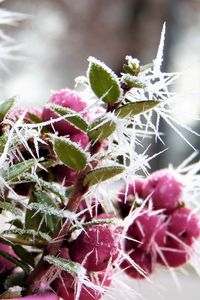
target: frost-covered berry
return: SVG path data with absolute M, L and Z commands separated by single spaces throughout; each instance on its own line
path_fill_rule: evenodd
M 142 189 L 144 181 L 145 180 L 141 178 L 137 178 L 134 182 L 130 183 L 128 187 L 128 191 L 126 185 L 123 185 L 123 186 L 119 192 L 118 197 L 118 203 L 121 215 L 124 217 L 125 217 L 128 215 L 133 204 L 136 196 L 139 198 L 143 197 L 142 196 Z M 126 189 L 127 191 L 127 195 L 126 193 Z
M 79 133 L 76 133 L 70 136 L 70 140 L 78 144 L 84 149 L 86 149 L 87 145 L 88 147 L 89 142 L 89 138 L 86 134 L 82 132 L 77 132 Z
M 90 203 L 87 203 L 85 199 L 82 200 L 78 208 L 77 213 L 81 213 L 82 211 L 82 214 L 80 214 L 80 219 L 84 219 L 85 222 L 91 221 L 93 218 L 97 216 L 103 212 L 103 209 L 101 205 L 97 200 L 96 198 L 93 198 Z
M 182 208 L 175 210 L 169 218 L 168 225 L 168 232 L 174 235 L 184 243 L 188 245 L 192 245 L 193 241 L 199 237 L 200 235 L 200 225 L 198 217 L 191 210 L 187 208 Z
M 126 259 L 121 263 L 120 268 L 124 269 L 125 272 L 131 277 L 137 279 L 145 279 L 145 276 L 149 276 L 153 271 L 155 266 L 155 264 L 153 260 L 151 255 L 144 252 L 142 250 L 136 249 L 129 255 L 131 260 L 134 262 L 132 263 Z
M 78 92 L 68 89 L 63 89 L 65 90 L 61 90 L 54 93 L 48 102 L 68 108 L 76 112 L 80 112 L 84 110 L 86 106 L 86 104 L 83 100 Z M 53 123 L 53 126 L 58 133 L 62 136 L 69 134 L 73 134 L 79 132 L 79 130 L 74 126 L 65 120 L 61 120 Z M 43 121 L 48 121 L 52 119 L 55 119 L 59 117 L 53 110 L 45 106 L 42 113 L 42 117 Z M 48 126 L 49 130 L 52 130 L 52 126 Z
M 35 115 L 41 119 L 41 117 L 42 113 L 40 109 L 32 106 L 30 106 L 26 107 L 14 108 L 12 110 L 7 113 L 6 118 L 8 120 L 15 122 L 26 112 L 26 113 L 23 120 L 24 121 L 28 123 L 31 123 L 31 120 L 29 114 L 31 114 Z
M 143 190 L 142 195 L 145 199 L 149 196 L 151 196 L 152 201 L 154 209 L 165 209 L 166 212 L 170 212 L 177 208 L 181 200 L 182 193 L 183 187 L 182 183 L 180 182 L 172 171 L 168 169 L 164 169 L 155 172 L 150 175 L 146 180 L 143 186 Z
M 184 264 L 190 259 L 192 252 L 192 248 L 190 249 L 177 241 L 170 238 L 169 238 L 164 248 L 161 253 L 162 254 L 159 253 L 157 257 L 157 262 L 158 262 L 163 265 L 173 267 L 179 267 Z
M 15 266 L 14 263 L 11 262 L 5 258 L 1 255 L 0 256 L 0 273 L 5 272 L 3 271 L 7 271 L 11 269 Z M 14 252 L 11 247 L 4 244 L 0 243 L 0 252 L 2 251 L 9 254 L 13 256 L 16 256 Z
M 137 217 L 133 222 L 128 229 L 127 234 L 128 238 L 125 242 L 125 250 L 129 251 L 129 250 L 137 248 L 142 250 L 146 252 L 147 253 L 149 253 L 155 250 L 157 245 L 158 246 L 163 246 L 165 243 L 167 231 L 167 227 L 161 215 L 156 214 L 152 214 L 152 212 L 148 212 L 143 211 L 142 214 Z
M 79 300 L 96 300 L 100 299 L 103 295 L 103 293 L 97 290 L 99 285 L 102 289 L 102 287 L 106 287 L 110 286 L 111 282 L 112 274 L 113 273 L 112 268 L 109 268 L 104 271 L 89 275 L 88 278 L 92 283 L 96 285 L 96 288 L 88 287 L 83 284 L 80 291 Z M 62 272 L 61 274 L 61 278 L 57 278 L 54 283 L 53 285 L 55 290 L 60 297 L 61 297 L 65 300 L 75 300 L 76 296 L 76 290 L 77 292 L 76 286 L 78 282 L 78 278 L 73 277 L 73 276 L 66 272 Z
M 69 246 L 69 252 L 71 259 L 75 261 L 83 264 L 85 268 L 89 271 L 101 271 L 106 269 L 109 263 L 114 262 L 119 256 L 121 245 L 121 241 L 119 232 L 119 228 L 113 224 L 99 224 L 97 225 L 93 225 L 87 228 L 79 235 L 77 239 L 72 242 Z

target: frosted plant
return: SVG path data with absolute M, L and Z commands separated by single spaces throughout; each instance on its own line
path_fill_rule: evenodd
M 151 156 L 148 155 L 149 146 L 144 148 L 144 139 L 160 139 L 164 144 L 164 139 L 159 130 L 159 121 L 161 117 L 179 133 L 171 114 L 175 94 L 168 90 L 169 85 L 178 77 L 177 73 L 161 73 L 165 29 L 164 25 L 156 59 L 150 64 L 143 66 L 137 59 L 127 56 L 121 75 L 117 76 L 109 67 L 94 57 L 90 57 L 86 76 L 77 78 L 76 84 L 82 85 L 81 92 L 68 89 L 53 92 L 48 102 L 41 110 L 31 107 L 14 109 L 16 99 L 12 98 L 0 103 L 0 207 L 2 211 L 0 241 L 0 270 L 2 281 L 0 289 L 2 299 L 25 297 L 28 300 L 30 295 L 51 299 L 80 300 L 101 299 L 105 293 L 112 297 L 112 280 L 116 286 L 128 289 L 124 283 L 117 284 L 116 275 L 123 272 L 134 280 L 150 280 L 158 264 L 163 264 L 174 277 L 174 268 L 182 266 L 189 262 L 199 271 L 199 239 L 200 232 L 198 214 L 199 207 L 197 199 L 200 190 L 198 174 L 200 163 L 192 163 L 193 155 L 176 168 L 170 167 L 149 174 L 150 161 L 163 153 L 155 153 Z M 155 123 L 152 117 L 154 113 L 157 117 Z M 128 295 L 124 292 L 125 300 Z

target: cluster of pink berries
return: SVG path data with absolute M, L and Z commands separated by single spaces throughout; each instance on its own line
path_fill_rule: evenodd
M 134 183 L 130 185 L 127 192 L 125 185 L 121 190 L 119 196 L 119 206 L 122 217 L 126 217 L 136 206 L 141 205 L 141 199 L 146 200 L 146 205 L 141 209 L 139 214 L 134 220 L 127 230 L 127 238 L 124 244 L 124 249 L 130 258 L 124 260 L 121 265 L 127 274 L 134 278 L 144 278 L 152 273 L 155 268 L 156 262 L 169 267 L 178 267 L 186 263 L 190 258 L 193 252 L 193 247 L 194 241 L 200 236 L 200 225 L 197 215 L 187 208 L 182 200 L 182 196 L 183 186 L 171 170 L 164 169 L 155 172 L 145 179 L 137 179 Z M 135 267 L 132 261 L 138 265 Z
M 177 267 L 187 262 L 191 257 L 194 242 L 200 235 L 199 219 L 189 208 L 185 207 L 182 197 L 183 186 L 172 171 L 166 169 L 154 173 L 146 179 L 137 179 L 128 186 L 123 186 L 118 196 L 118 209 L 124 221 L 136 210 L 140 212 L 131 222 L 126 233 L 126 238 L 122 238 L 122 230 L 124 229 L 111 220 L 114 215 L 106 214 L 97 199 L 93 198 L 90 204 L 91 210 L 87 210 L 86 200 L 82 199 L 77 210 L 79 214 L 78 221 L 82 222 L 83 228 L 80 234 L 76 234 L 77 230 L 72 234 L 66 233 L 66 237 L 59 253 L 60 257 L 74 263 L 80 263 L 86 270 L 86 278 L 94 286 L 88 286 L 83 283 L 79 291 L 79 300 L 93 300 L 101 298 L 106 288 L 111 284 L 111 278 L 117 263 L 130 276 L 137 279 L 145 278 L 153 272 L 157 263 L 170 267 Z M 63 118 L 56 120 L 59 116 L 54 110 L 47 105 L 42 111 L 30 107 L 24 117 L 24 122 L 32 123 L 31 114 L 38 118 L 46 124 L 45 129 L 51 133 L 55 132 L 60 136 L 69 139 L 88 152 L 91 144 L 88 135 Z M 41 156 L 55 160 L 55 165 L 48 170 L 53 175 L 50 179 L 39 173 L 44 180 L 60 183 L 67 187 L 72 186 L 75 182 L 79 171 L 73 169 L 56 161 L 52 146 L 42 133 L 40 138 L 45 140 L 47 146 L 41 145 Z M 79 113 L 87 120 L 92 119 L 86 111 L 86 104 L 77 92 L 66 89 L 54 93 L 48 102 Z M 58 277 L 50 284 L 56 293 L 65 300 L 75 300 L 79 279 L 77 274 L 72 273 L 63 270 Z M 27 183 L 23 184 L 12 186 L 17 194 L 29 196 L 34 187 Z M 6 119 L 15 122 L 25 113 L 25 109 L 15 109 L 8 113 Z M 0 256 L 0 273 L 14 269 L 14 263 L 9 262 L 6 258 Z M 0 249 L 16 257 L 10 246 L 1 244 Z M 23 154 L 26 159 L 30 154 L 26 151 Z M 31 147 L 33 141 L 28 141 Z

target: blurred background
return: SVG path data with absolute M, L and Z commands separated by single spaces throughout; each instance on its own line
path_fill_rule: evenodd
M 14 39 L 13 43 L 19 44 L 21 60 L 8 60 L 5 64 L 8 70 L 0 69 L 0 101 L 14 95 L 19 95 L 20 104 L 26 105 L 35 104 L 41 106 L 48 100 L 51 90 L 56 90 L 67 87 L 74 88 L 74 78 L 80 75 L 85 75 L 88 56 L 92 55 L 103 61 L 119 74 L 122 70 L 122 65 L 127 54 L 140 59 L 143 65 L 152 61 L 156 55 L 163 23 L 166 21 L 167 30 L 164 55 L 163 71 L 172 72 L 176 71 L 180 72 L 180 78 L 172 88 L 179 93 L 179 100 L 175 106 L 175 117 L 186 126 L 200 133 L 197 117 L 200 113 L 200 40 L 199 36 L 200 28 L 200 0 L 81 0 L 7 0 L 1 1 L 0 8 L 27 14 L 29 16 L 16 26 L 9 26 L 1 25 L 2 30 Z M 169 149 L 152 162 L 152 170 L 165 167 L 171 162 L 175 167 L 190 155 L 194 150 L 170 128 L 165 122 L 161 122 L 161 130 L 165 135 L 165 142 Z M 165 291 L 161 292 L 158 299 L 187 299 L 191 295 L 193 300 L 199 299 L 200 291 L 199 279 L 192 273 L 189 278 L 181 276 L 181 283 L 184 288 L 181 293 L 165 275 L 161 272 L 162 285 L 167 284 Z M 187 131 L 179 128 L 195 149 L 199 149 L 199 140 L 198 136 Z M 144 287 L 144 294 L 147 300 L 157 299 L 155 293 L 149 287 Z M 159 144 L 154 145 L 152 141 L 151 153 L 162 151 L 166 146 Z

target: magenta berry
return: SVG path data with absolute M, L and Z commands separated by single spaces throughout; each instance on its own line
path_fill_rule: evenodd
M 56 279 L 54 283 L 55 289 L 57 292 L 57 294 L 65 300 L 75 300 L 76 294 L 76 280 L 79 280 L 74 278 L 70 274 L 66 272 L 62 272 L 61 277 L 62 275 L 62 280 L 59 278 Z M 89 280 L 93 282 L 94 284 L 98 286 L 99 285 L 105 287 L 106 287 L 110 286 L 111 282 L 112 274 L 113 273 L 112 268 L 110 268 L 105 271 L 92 275 L 91 273 L 89 276 Z M 100 299 L 104 295 L 98 291 L 92 288 L 82 285 L 80 293 L 79 300 L 96 300 Z
M 112 224 L 101 224 L 97 225 L 93 225 L 85 229 L 78 237 L 75 241 L 73 241 L 69 247 L 69 252 L 71 259 L 75 261 L 80 263 L 84 263 L 85 268 L 90 271 L 101 271 L 106 269 L 109 262 L 114 262 L 118 258 L 120 250 L 121 245 L 120 241 L 119 228 Z
M 145 277 L 146 276 L 148 276 L 153 272 L 155 265 L 153 262 L 152 257 L 151 255 L 144 252 L 138 249 L 136 250 L 135 250 L 129 255 L 131 259 L 136 265 L 130 264 L 132 263 L 125 259 L 120 266 L 130 277 L 137 279 L 145 279 Z M 139 268 L 143 269 L 142 270 L 142 272 L 139 271 Z M 145 275 L 145 276 L 144 277 L 143 272 Z
M 144 179 L 138 178 L 132 183 L 128 185 L 127 198 L 126 196 L 126 192 L 127 186 L 125 185 L 122 187 L 118 195 L 118 199 L 119 199 L 118 203 L 120 210 L 121 215 L 124 217 L 126 217 L 129 213 L 132 206 L 134 202 L 136 194 L 140 199 L 142 196 L 142 189 L 144 181 Z
M 127 232 L 127 235 L 131 238 L 137 240 L 138 242 L 127 239 L 125 242 L 125 249 L 128 251 L 137 248 L 142 250 L 148 253 L 154 251 L 156 248 L 156 246 L 162 246 L 165 244 L 167 229 L 166 223 L 164 221 L 161 215 L 156 214 L 152 214 L 152 212 L 144 212 L 136 218 L 130 226 Z
M 182 191 L 183 187 L 182 183 L 179 181 L 172 171 L 167 169 L 163 169 L 155 172 L 150 175 L 146 180 L 143 186 L 143 190 L 142 194 L 144 198 L 151 196 L 152 201 L 154 209 L 165 209 L 166 212 L 170 212 L 177 208 L 181 200 Z
M 192 245 L 193 241 L 199 237 L 200 233 L 199 219 L 198 218 L 190 209 L 186 208 L 180 208 L 175 211 L 169 218 L 168 229 L 169 232 L 177 237 L 184 243 L 188 245 Z
M 48 102 L 68 108 L 76 112 L 80 112 L 84 110 L 86 108 L 86 104 L 81 97 L 78 92 L 68 89 L 64 89 L 66 90 L 61 90 L 54 93 Z M 53 123 L 53 126 L 58 133 L 62 136 L 69 134 L 74 134 L 80 131 L 74 126 L 65 120 L 61 120 Z M 55 119 L 59 117 L 53 110 L 45 106 L 42 113 L 42 117 L 43 121 L 48 121 L 52 119 Z M 49 130 L 53 130 L 51 126 L 48 126 Z
M 80 215 L 80 219 L 84 219 L 85 223 L 86 222 L 93 220 L 91 219 L 97 216 L 103 212 L 103 209 L 101 205 L 97 200 L 96 198 L 93 198 L 90 204 L 91 209 L 88 206 L 85 199 L 82 200 L 78 208 L 77 213 L 81 212 L 85 212 L 81 214 Z
M 76 133 L 70 136 L 70 140 L 78 144 L 84 149 L 86 149 L 87 145 L 88 147 L 89 142 L 89 138 L 86 134 L 82 132 L 77 132 L 79 133 Z
M 24 117 L 24 121 L 30 123 L 31 121 L 30 116 L 29 118 L 29 113 L 32 114 L 36 115 L 37 117 L 41 118 L 42 113 L 40 109 L 39 109 L 35 107 L 29 106 L 27 107 L 15 108 L 8 112 L 6 116 L 6 119 L 11 120 L 9 121 L 15 122 L 20 118 L 25 111 L 27 111 L 27 112 Z
M 190 258 L 191 256 L 192 248 L 191 250 L 186 247 L 177 241 L 170 238 L 169 238 L 165 247 L 162 251 L 161 254 L 162 255 L 158 254 L 157 258 L 157 262 L 161 263 L 163 265 L 173 267 L 179 267 L 186 263 Z

